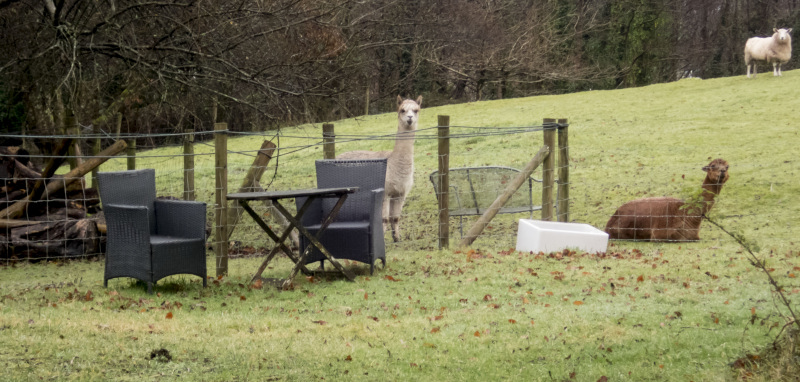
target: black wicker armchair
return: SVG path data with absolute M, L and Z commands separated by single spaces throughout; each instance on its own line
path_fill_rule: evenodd
M 317 188 L 358 187 L 358 191 L 348 197 L 335 219 L 326 229 L 320 239 L 323 246 L 330 251 L 335 259 L 348 259 L 370 264 L 370 274 L 374 271 L 375 261 L 379 259 L 385 264 L 385 247 L 382 217 L 382 209 L 387 163 L 387 159 L 366 159 L 362 160 L 316 160 Z M 302 225 L 315 236 L 319 230 L 323 217 L 327 215 L 337 201 L 333 199 L 321 199 L 312 204 L 302 218 Z M 324 255 L 314 248 L 304 262 L 309 263 L 326 260 Z M 301 236 L 300 248 L 301 254 L 309 244 L 307 239 Z M 297 198 L 296 203 L 298 210 L 303 204 L 306 198 Z
M 109 278 L 130 277 L 147 283 L 149 293 L 153 293 L 154 284 L 162 278 L 177 274 L 192 274 L 202 278 L 204 288 L 207 284 L 206 253 L 205 243 L 206 204 L 198 202 L 156 199 L 155 172 L 152 168 L 142 170 L 98 173 L 99 189 L 107 226 L 107 240 L 104 284 L 107 288 Z

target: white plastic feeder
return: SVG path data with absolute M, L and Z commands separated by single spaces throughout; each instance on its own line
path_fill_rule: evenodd
M 531 251 L 535 253 L 541 252 L 548 253 L 560 251 L 566 248 L 579 250 L 592 253 L 601 252 L 607 252 L 608 234 L 588 224 L 555 222 L 519 219 L 516 251 Z

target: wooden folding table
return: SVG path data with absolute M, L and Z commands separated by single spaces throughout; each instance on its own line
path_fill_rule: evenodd
M 358 187 L 344 187 L 340 188 L 307 189 L 284 191 L 256 192 L 235 193 L 226 195 L 229 200 L 236 200 L 277 245 L 270 252 L 253 277 L 253 281 L 259 279 L 269 263 L 280 249 L 295 263 L 288 279 L 283 282 L 283 289 L 291 286 L 292 282 L 298 271 L 302 271 L 306 274 L 312 274 L 305 266 L 305 260 L 313 247 L 317 248 L 335 268 L 344 274 L 349 281 L 354 281 L 355 277 L 353 273 L 341 265 L 321 243 L 319 239 L 327 227 L 335 218 L 348 195 L 357 191 Z M 303 215 L 311 205 L 313 201 L 322 198 L 339 198 L 328 215 L 324 219 L 320 229 L 315 236 L 302 226 L 301 220 Z M 270 200 L 276 209 L 290 222 L 281 235 L 277 235 L 255 211 L 249 205 L 249 201 Z M 299 256 L 295 256 L 289 247 L 284 243 L 294 228 L 309 240 L 310 244 Z M 307 197 L 306 201 L 294 215 L 280 204 L 280 200 L 297 198 L 298 197 Z

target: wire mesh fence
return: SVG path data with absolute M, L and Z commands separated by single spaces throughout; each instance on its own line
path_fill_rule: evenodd
M 12 146 L 2 153 L 3 171 L 0 175 L 3 195 L 0 200 L 2 252 L 0 256 L 5 262 L 21 260 L 75 258 L 103 255 L 105 246 L 105 223 L 97 192 L 97 181 L 92 174 L 98 171 L 117 171 L 136 168 L 156 168 L 157 195 L 161 197 L 202 201 L 208 203 L 209 249 L 226 244 L 230 258 L 262 256 L 274 244 L 248 216 L 244 215 L 227 224 L 228 232 L 224 241 L 211 233 L 221 230 L 215 218 L 222 211 L 215 198 L 221 192 L 315 188 L 314 160 L 323 158 L 327 141 L 316 126 L 262 134 L 221 131 L 228 139 L 224 168 L 218 168 L 219 149 L 210 133 L 130 134 L 111 138 L 106 133 L 77 136 L 23 136 L 13 138 L 48 142 L 41 154 Z M 433 151 L 438 141 L 436 126 L 418 130 L 414 137 L 400 139 L 415 139 L 418 157 L 414 179 L 415 185 L 406 202 L 400 224 L 401 240 L 396 243 L 387 235 L 388 252 L 412 249 L 435 249 L 437 245 L 437 204 L 430 173 L 435 170 L 437 152 Z M 455 148 L 450 160 L 454 167 L 494 165 L 519 166 L 541 143 L 541 126 L 504 128 L 453 126 L 450 138 Z M 369 135 L 338 134 L 335 139 L 336 152 L 378 145 L 390 149 L 396 138 L 395 134 Z M 499 218 L 486 228 L 482 241 L 507 240 L 514 236 L 514 218 L 531 217 L 531 213 Z M 256 181 L 248 185 L 243 183 L 265 141 L 271 141 L 277 146 Z M 495 194 L 506 180 L 479 179 L 474 187 L 474 197 L 482 199 L 491 191 Z M 64 195 L 47 192 L 29 203 L 24 203 L 34 189 L 37 181 L 47 184 L 63 183 Z M 474 150 L 496 150 L 492 145 L 503 145 L 503 160 L 487 162 L 475 159 L 470 153 Z M 280 227 L 286 223 L 269 204 L 257 204 L 254 209 Z M 100 158 L 94 165 L 67 178 L 62 177 L 91 158 Z M 112 146 L 127 141 L 126 147 L 120 147 L 113 153 L 98 157 L 98 153 Z M 227 175 L 226 187 L 222 191 L 217 179 L 222 171 Z M 21 203 L 26 204 L 19 214 L 11 214 L 6 210 Z M 540 190 L 534 190 L 530 197 L 537 206 L 541 204 Z M 70 148 L 61 152 L 52 151 L 60 142 Z M 487 145 L 488 137 L 501 137 L 500 141 Z M 450 223 L 453 238 L 459 228 Z M 49 175 L 47 167 L 55 167 Z
M 227 137 L 224 168 L 219 168 L 219 148 L 210 132 L 160 135 L 125 135 L 118 139 L 136 143 L 136 153 L 124 150 L 100 158 L 101 164 L 67 179 L 64 175 L 95 157 L 85 153 L 106 150 L 118 141 L 105 135 L 17 138 L 47 140 L 54 146 L 65 139 L 80 143 L 75 151 L 56 154 L 52 151 L 38 154 L 7 147 L 0 154 L 0 211 L 0 260 L 6 263 L 21 260 L 79 258 L 103 255 L 105 242 L 103 216 L 91 170 L 116 171 L 132 167 L 156 169 L 158 196 L 202 201 L 208 203 L 209 259 L 214 259 L 220 272 L 221 253 L 212 250 L 225 247 L 230 272 L 253 273 L 253 264 L 234 261 L 261 257 L 275 245 L 246 213 L 226 224 L 227 235 L 215 236 L 222 228 L 216 218 L 224 207 L 216 203 L 217 194 L 258 190 L 290 190 L 316 187 L 314 161 L 325 157 L 326 149 L 335 144 L 335 153 L 365 149 L 390 151 L 397 137 L 394 133 L 378 135 L 334 134 L 323 135 L 321 126 L 305 126 L 276 132 L 246 133 L 223 130 L 216 133 Z M 550 171 L 539 165 L 533 172 L 530 190 L 523 188 L 513 198 L 529 198 L 531 206 L 543 206 L 543 180 L 549 176 L 555 178 L 553 207 L 554 221 L 569 206 L 567 221 L 587 223 L 602 230 L 620 205 L 635 198 L 672 196 L 688 200 L 699 188 L 704 178 L 703 165 L 690 156 L 672 155 L 669 162 L 657 161 L 663 153 L 631 158 L 626 147 L 583 147 L 570 153 L 569 161 L 556 161 Z M 440 243 L 438 197 L 430 175 L 440 169 L 438 126 L 417 129 L 414 138 L 414 185 L 405 202 L 400 223 L 400 241 L 393 241 L 390 233 L 385 233 L 388 260 L 409 250 L 438 250 Z M 545 125 L 510 127 L 476 127 L 449 125 L 449 168 L 509 167 L 518 170 L 525 168 L 543 146 Z M 745 225 L 744 220 L 756 220 L 758 225 L 771 227 L 756 233 L 768 246 L 790 240 L 797 223 L 785 215 L 766 216 L 763 211 L 765 201 L 779 208 L 780 200 L 771 200 L 769 190 L 781 181 L 764 181 L 762 177 L 736 192 L 736 209 L 723 196 L 715 207 L 722 219 L 735 226 Z M 541 219 L 541 210 L 501 213 L 487 223 L 475 242 L 475 246 L 503 249 L 515 248 L 518 219 Z M 509 184 L 510 176 L 476 178 L 469 182 L 453 178 L 463 186 L 470 187 L 470 196 L 489 204 Z M 481 217 L 481 212 L 450 217 L 447 225 L 452 249 Z M 266 140 L 276 146 L 254 183 L 244 182 Z M 268 203 L 252 203 L 254 210 L 277 228 L 286 223 Z M 746 177 L 765 168 L 756 162 L 732 165 L 732 176 Z M 37 192 L 41 194 L 17 215 L 9 215 L 6 211 Z M 712 244 L 724 238 L 720 232 L 703 228 L 702 239 Z M 44 178 L 45 191 L 36 191 L 36 183 Z M 680 152 L 683 148 L 662 146 L 661 150 Z M 568 166 L 568 180 L 558 175 Z M 220 173 L 227 175 L 224 187 L 219 182 Z M 557 150 L 551 149 L 552 160 L 557 160 Z M 291 210 L 297 208 L 291 202 L 284 205 Z M 759 227 L 747 227 L 749 233 Z M 235 207 L 231 201 L 225 208 Z M 48 171 L 48 164 L 57 168 Z

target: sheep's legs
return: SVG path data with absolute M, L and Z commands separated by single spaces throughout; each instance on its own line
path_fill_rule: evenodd
M 781 70 L 780 67 L 781 64 L 777 62 L 776 62 L 774 63 L 773 64 L 773 75 L 776 76 L 782 76 Z
M 751 78 L 751 66 L 752 68 L 752 78 L 754 78 L 756 77 L 757 69 L 757 65 L 754 63 L 750 63 L 752 64 L 747 64 L 747 78 Z

